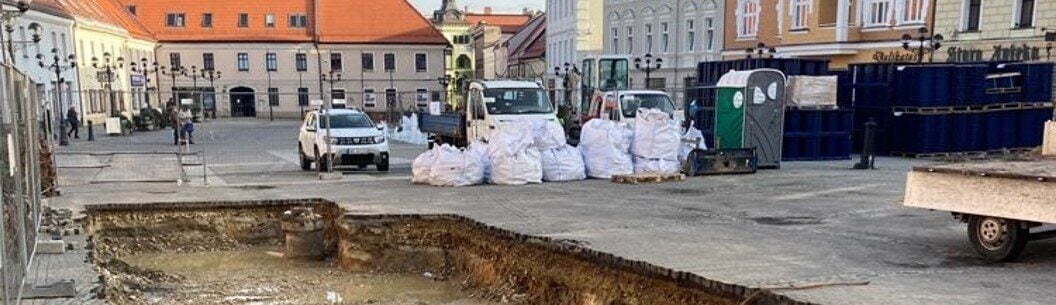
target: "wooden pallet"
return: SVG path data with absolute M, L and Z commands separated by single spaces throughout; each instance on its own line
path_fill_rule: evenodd
M 681 181 L 685 180 L 686 176 L 680 173 L 634 173 L 636 174 L 620 175 L 614 175 L 611 179 L 612 183 L 631 184 L 656 183 L 660 183 L 677 181 Z

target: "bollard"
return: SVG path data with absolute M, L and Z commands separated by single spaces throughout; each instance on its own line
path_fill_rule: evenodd
M 871 117 L 870 120 L 864 124 L 863 137 L 863 144 L 860 162 L 854 165 L 854 169 L 875 169 L 875 135 L 878 124 Z
M 95 140 L 93 128 L 93 121 L 89 120 L 88 119 L 87 124 L 88 137 L 87 141 L 93 141 Z
M 67 133 L 68 126 L 68 122 L 66 120 L 62 120 L 61 119 L 59 136 L 60 140 L 59 145 L 62 146 L 67 146 L 69 145 L 69 141 Z
M 325 227 L 325 223 L 321 215 L 314 213 L 313 209 L 309 207 L 297 207 L 284 212 L 281 221 L 281 225 L 282 229 L 285 234 L 285 252 L 284 257 L 288 259 L 305 260 L 319 260 L 323 258 L 326 251 L 323 236 L 323 230 Z

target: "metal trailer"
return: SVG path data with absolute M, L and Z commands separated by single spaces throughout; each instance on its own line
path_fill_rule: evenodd
M 904 206 L 951 212 L 955 218 L 968 224 L 968 237 L 971 244 L 985 259 L 993 261 L 1005 261 L 1013 259 L 1019 255 L 1029 241 L 1056 237 L 1056 230 L 1044 229 L 1044 225 L 1056 224 L 1056 159 L 1034 159 L 1023 161 L 1000 161 L 936 165 L 916 167 L 908 175 Z

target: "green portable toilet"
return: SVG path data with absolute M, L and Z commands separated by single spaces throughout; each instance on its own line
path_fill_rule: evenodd
M 742 71 L 731 71 L 721 77 L 716 85 L 715 124 L 714 123 L 716 147 L 720 149 L 743 148 L 755 148 L 760 168 L 780 168 L 782 150 L 784 110 L 785 76 L 781 71 L 770 69 L 757 69 Z

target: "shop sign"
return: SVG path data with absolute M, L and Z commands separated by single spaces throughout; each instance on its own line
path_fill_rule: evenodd
M 906 63 L 917 62 L 918 60 L 917 54 L 913 53 L 894 50 L 890 51 L 876 51 L 873 55 L 874 61 L 881 63 Z
M 1040 46 L 1032 46 L 1025 44 L 992 45 L 990 49 L 983 49 L 967 47 L 950 47 L 947 51 L 947 62 L 970 62 L 993 61 L 1029 61 L 1050 60 L 1052 56 L 1052 45 Z M 990 54 L 988 57 L 986 53 Z

